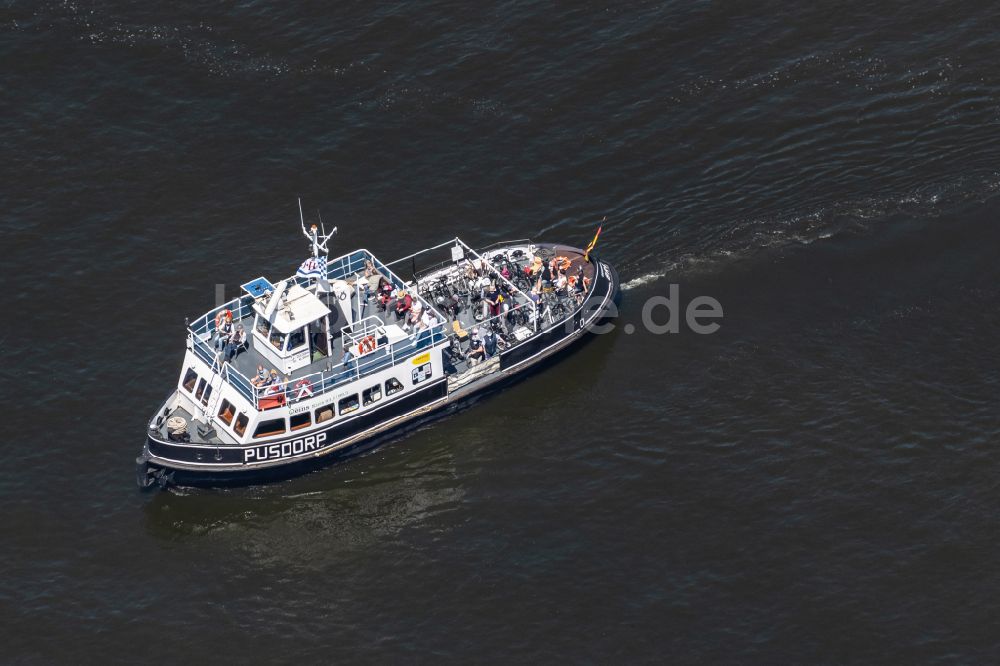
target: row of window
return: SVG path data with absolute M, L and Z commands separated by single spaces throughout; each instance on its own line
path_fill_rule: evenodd
M 290 416 L 287 423 L 284 418 L 261 421 L 254 430 L 253 437 L 260 438 L 272 436 L 306 428 L 313 424 L 314 419 L 317 424 L 333 419 L 337 411 L 342 416 L 356 411 L 362 406 L 368 406 L 382 399 L 383 395 L 390 396 L 403 390 L 403 385 L 395 378 L 389 378 L 384 385 L 376 384 L 365 390 L 360 394 L 354 394 L 337 401 L 336 410 L 333 404 L 322 406 L 311 412 L 306 412 Z M 228 400 L 223 399 L 218 412 L 219 419 L 232 428 L 235 433 L 241 437 L 245 434 L 248 421 L 248 416 L 241 412 L 234 422 L 235 408 Z
M 200 400 L 202 404 L 207 406 L 208 402 L 213 390 L 212 385 L 203 378 L 199 378 L 197 374 L 193 368 L 188 368 L 181 386 L 190 393 L 195 393 L 195 400 Z M 197 389 L 195 388 L 197 383 Z
M 283 434 L 286 430 L 295 431 L 308 427 L 313 424 L 313 417 L 317 424 L 333 419 L 335 415 L 334 406 L 330 404 L 318 408 L 312 412 L 306 412 L 289 417 L 287 425 L 284 418 L 261 421 L 254 430 L 253 438 L 260 438 Z M 383 384 L 376 384 L 362 391 L 359 398 L 359 394 L 350 395 L 338 401 L 337 410 L 341 416 L 357 411 L 362 406 L 368 406 L 381 400 L 383 396 L 391 396 L 403 390 L 403 385 L 397 378 L 390 378 Z M 244 436 L 249 420 L 247 414 L 242 412 L 236 417 L 235 405 L 223 398 L 217 416 L 240 437 Z M 213 387 L 204 379 L 199 377 L 193 368 L 188 368 L 181 386 L 190 393 L 194 393 L 196 400 L 207 406 Z M 430 362 L 412 370 L 412 381 L 415 385 L 430 378 L 432 370 Z

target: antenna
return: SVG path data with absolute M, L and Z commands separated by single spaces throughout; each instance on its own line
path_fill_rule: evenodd
M 327 245 L 329 240 L 337 231 L 337 227 L 335 227 L 328 233 L 325 232 L 325 226 L 321 234 L 314 223 L 307 231 L 304 221 L 304 216 L 302 207 L 301 198 L 298 198 L 298 203 L 300 214 L 300 221 L 303 234 L 311 241 L 313 257 L 319 258 L 321 251 L 325 255 L 329 253 Z M 320 222 L 322 223 L 321 217 Z

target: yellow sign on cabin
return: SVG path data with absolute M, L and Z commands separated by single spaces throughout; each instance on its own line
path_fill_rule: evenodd
M 413 365 L 421 365 L 430 362 L 430 353 L 428 352 L 415 357 L 412 360 Z

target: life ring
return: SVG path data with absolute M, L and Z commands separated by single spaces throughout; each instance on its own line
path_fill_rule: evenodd
M 295 383 L 293 387 L 296 392 L 296 399 L 301 400 L 304 398 L 313 396 L 312 386 L 310 381 L 306 378 L 302 378 L 297 382 Z
M 369 335 L 362 338 L 358 346 L 358 350 L 361 355 L 374 351 L 376 347 L 376 340 L 374 336 Z
M 215 324 L 216 330 L 220 328 L 225 320 L 232 320 L 232 312 L 228 309 L 220 310 L 215 317 Z

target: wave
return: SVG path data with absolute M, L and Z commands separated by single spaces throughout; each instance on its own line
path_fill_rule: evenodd
M 639 259 L 621 262 L 620 272 L 627 274 L 632 271 L 640 274 L 623 282 L 622 290 L 635 289 L 669 277 L 697 272 L 719 270 L 729 263 L 765 251 L 809 245 L 835 238 L 845 233 L 862 233 L 875 229 L 894 216 L 934 218 L 970 201 L 982 201 L 1000 192 L 1000 172 L 992 172 L 976 178 L 964 177 L 949 182 L 925 184 L 908 191 L 821 205 L 808 210 L 793 210 L 777 215 L 736 220 L 722 232 L 715 231 L 706 239 L 692 235 L 671 240 L 673 248 L 650 247 L 645 241 L 636 239 L 616 250 L 616 254 L 641 246 L 644 250 Z M 653 258 L 667 254 L 672 258 L 650 270 Z

